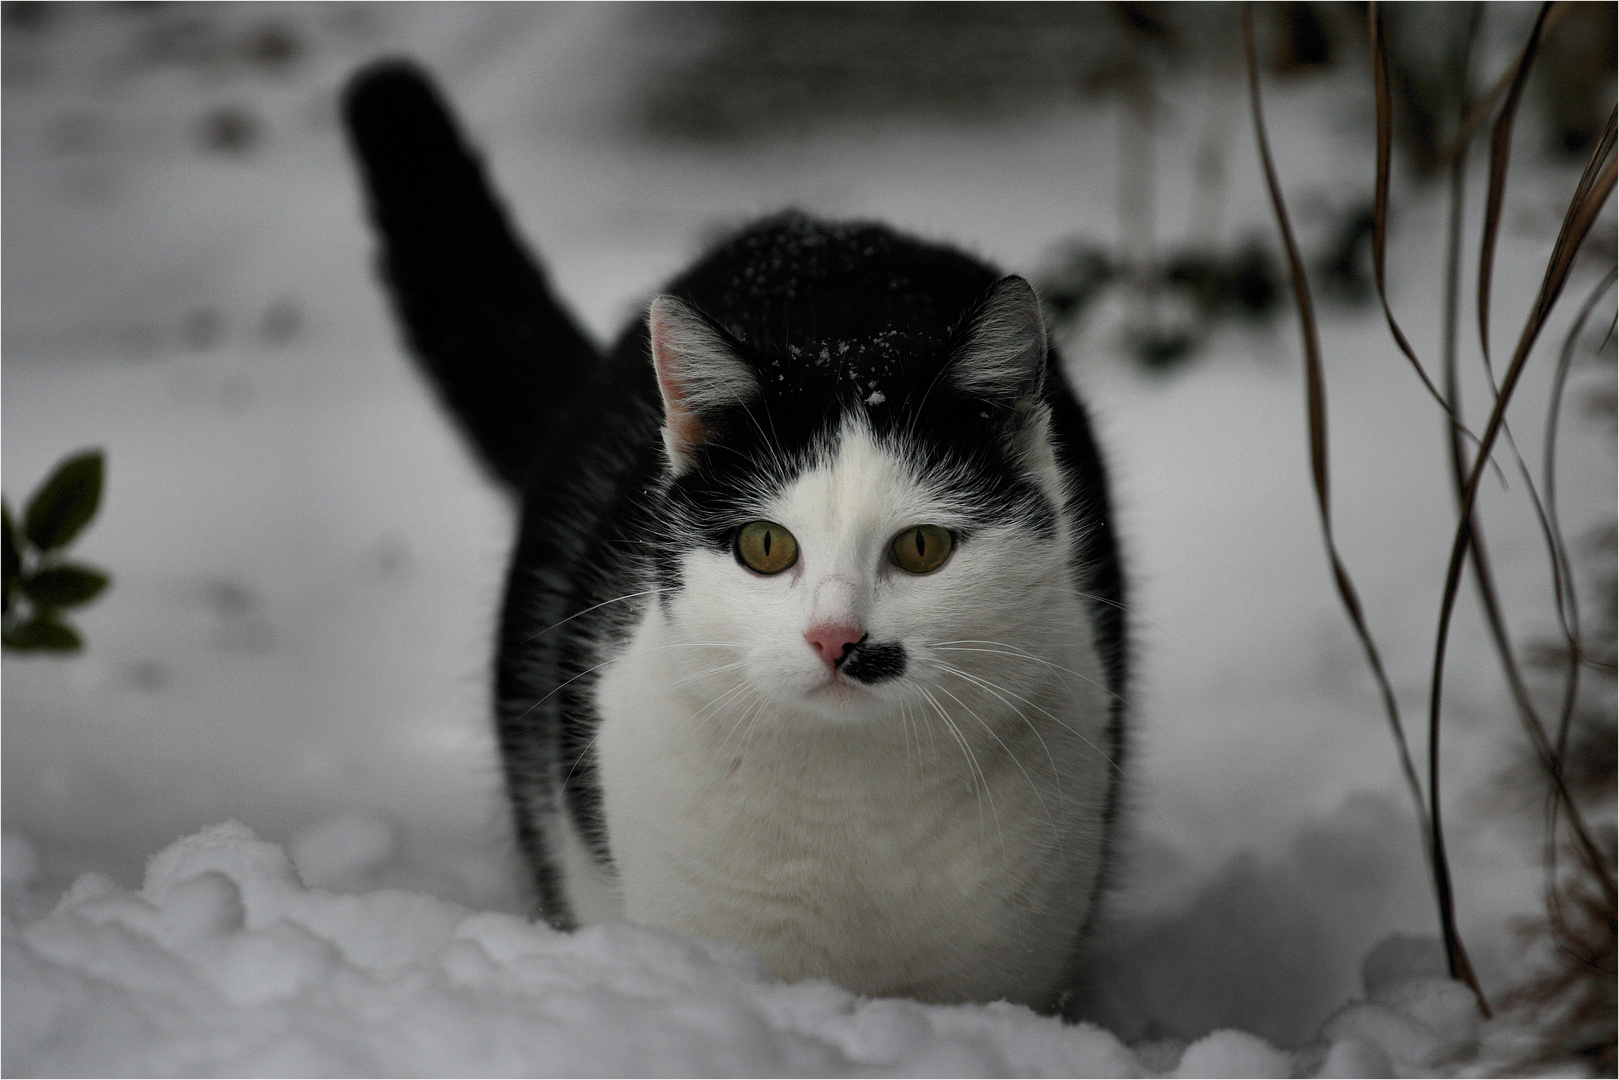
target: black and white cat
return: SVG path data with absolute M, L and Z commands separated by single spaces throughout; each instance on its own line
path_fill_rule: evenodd
M 1075 953 L 1097 897 L 1116 799 L 1127 659 L 1122 594 L 1105 474 L 1083 409 L 1065 379 L 1030 285 L 962 254 L 870 224 L 829 223 L 790 213 L 758 222 L 717 247 L 668 286 L 604 356 L 573 325 L 518 242 L 432 89 L 410 66 L 390 63 L 361 74 L 349 89 L 345 110 L 383 242 L 383 266 L 410 343 L 487 465 L 522 498 L 521 528 L 510 568 L 497 663 L 498 730 L 509 795 L 545 917 L 559 927 L 626 919 L 751 946 L 784 978 L 827 977 L 858 993 L 1050 1006 L 1074 974 Z

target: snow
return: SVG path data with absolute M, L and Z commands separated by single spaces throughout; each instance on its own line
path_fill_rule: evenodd
M 1139 651 L 1122 861 L 1093 959 L 1092 1025 L 1064 1026 L 1017 1009 L 856 1000 L 825 984 L 780 985 L 738 950 L 619 925 L 563 936 L 527 922 L 489 727 L 487 666 L 512 520 L 405 360 L 372 271 L 372 244 L 335 113 L 335 91 L 359 63 L 383 54 L 413 54 L 442 80 L 522 228 L 588 329 L 602 341 L 719 226 L 791 204 L 826 216 L 879 218 L 1033 274 L 1055 239 L 1075 231 L 1108 241 L 1117 233 L 1117 117 L 1107 109 L 1059 111 L 996 125 L 889 126 L 713 150 L 645 145 L 603 122 L 655 42 L 636 36 L 632 6 L 62 7 L 39 31 L 8 26 L 4 38 L 4 488 L 13 505 L 66 453 L 89 444 L 108 448 L 107 500 L 75 553 L 112 571 L 114 587 L 78 620 L 90 649 L 75 659 L 4 658 L 4 1070 L 7 1074 L 678 1072 L 1343 1075 L 1487 1072 L 1523 1035 L 1507 1026 L 1469 1027 L 1456 986 L 1436 977 L 1431 892 L 1384 720 L 1327 576 L 1307 473 L 1295 324 L 1224 331 L 1191 367 L 1150 378 L 1120 359 L 1117 310 L 1061 341 L 1114 466 Z M 1438 419 L 1373 311 L 1323 310 L 1337 528 L 1411 728 L 1422 710 L 1440 578 L 1452 528 Z M 1464 594 L 1448 667 L 1444 795 L 1461 925 L 1487 991 L 1498 995 L 1523 972 L 1511 921 L 1541 905 L 1537 834 L 1500 808 L 1499 781 L 1521 738 L 1477 618 Z M 1266 84 L 1279 169 L 1306 243 L 1371 183 L 1370 101 L 1359 82 Z M 1574 177 L 1537 163 L 1527 144 L 1514 158 L 1495 282 L 1497 355 L 1528 305 Z M 1537 525 L 1516 484 L 1489 486 L 1483 510 L 1512 634 L 1523 643 L 1555 629 Z M 1391 300 L 1424 359 L 1436 355 L 1442 204 L 1396 177 Z M 1613 519 L 1613 432 L 1577 402 L 1612 385 L 1612 365 L 1581 365 L 1574 376 L 1558 487 L 1571 538 Z M 1159 240 L 1180 239 L 1206 85 L 1192 75 L 1170 88 L 1159 148 Z M 1244 122 L 1232 127 L 1227 239 L 1272 229 Z M 269 21 L 292 28 L 305 50 L 287 70 L 263 71 L 237 58 L 232 42 Z M 235 155 L 199 150 L 198 125 L 220 108 L 251 108 L 260 139 Z M 1550 361 L 1530 365 L 1514 421 L 1533 469 Z M 1469 416 L 1481 413 L 1482 375 L 1468 363 Z M 141 51 L 163 31 L 178 45 L 154 61 Z M 1574 302 L 1566 298 L 1543 349 L 1554 349 Z M 1577 270 L 1571 298 L 1600 271 Z
M 1115 1036 L 1091 1023 L 1066 1024 L 1005 1003 L 950 1007 L 857 998 L 825 981 L 780 982 L 747 950 L 628 924 L 603 924 L 568 935 L 510 914 L 477 911 L 420 893 L 387 889 L 351 894 L 306 886 L 287 852 L 233 821 L 180 840 L 151 859 L 138 892 L 88 872 L 45 914 L 17 919 L 31 881 L 26 839 L 6 837 L 5 1064 L 6 1075 L 640 1075 L 1147 1076 L 1157 1072 Z M 1478 1028 L 1467 989 L 1445 979 L 1423 978 L 1380 987 L 1372 1002 L 1350 1006 L 1330 1022 L 1322 1075 L 1411 1075 L 1476 1042 Z M 1298 1075 L 1300 1059 L 1242 1031 L 1221 1030 L 1185 1046 L 1166 1075 L 1192 1077 L 1284 1077 Z M 343 851 L 360 871 L 376 853 L 350 819 L 328 828 L 324 872 L 340 871 Z

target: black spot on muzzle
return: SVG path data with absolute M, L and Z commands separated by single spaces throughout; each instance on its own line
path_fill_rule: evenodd
M 862 683 L 871 684 L 900 677 L 906 671 L 907 657 L 903 646 L 898 643 L 874 643 L 867 638 L 849 648 L 838 665 L 838 670 L 848 677 Z

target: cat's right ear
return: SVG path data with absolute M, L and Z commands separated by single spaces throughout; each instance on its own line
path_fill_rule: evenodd
M 759 393 L 759 384 L 752 370 L 702 316 L 678 298 L 664 294 L 653 298 L 648 315 L 652 357 L 664 408 L 663 436 L 672 474 L 679 475 L 694 465 L 695 450 L 711 436 L 710 418 L 721 409 L 747 401 Z

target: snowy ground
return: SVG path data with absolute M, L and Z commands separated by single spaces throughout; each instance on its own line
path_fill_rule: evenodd
M 114 572 L 114 588 L 79 620 L 90 650 L 78 659 L 4 659 L 5 1072 L 574 1073 L 1271 1073 L 1424 1070 L 1471 1038 L 1411 942 L 1382 951 L 1401 978 L 1361 963 L 1389 935 L 1435 933 L 1427 883 L 1383 718 L 1325 572 L 1307 477 L 1295 327 L 1228 332 L 1188 371 L 1149 379 L 1121 360 L 1106 318 L 1066 349 L 1115 466 L 1140 648 L 1129 840 L 1089 1011 L 1105 1028 L 1060 1026 L 1017 1010 L 856 1001 L 825 985 L 780 986 L 735 950 L 617 926 L 565 938 L 499 914 L 525 910 L 499 798 L 484 676 L 511 512 L 481 478 L 403 357 L 371 270 L 371 244 L 335 112 L 335 89 L 366 58 L 409 52 L 440 77 L 559 289 L 602 340 L 719 225 L 791 204 L 825 215 L 882 218 L 1032 273 L 1058 236 L 1116 237 L 1117 117 L 1107 110 L 1061 112 L 992 127 L 886 127 L 708 153 L 634 142 L 604 123 L 649 44 L 623 28 L 622 8 L 379 6 L 209 10 L 206 29 L 152 43 L 153 17 L 125 9 L 70 9 L 35 29 L 7 26 L 4 39 L 4 489 L 14 504 L 69 450 L 107 447 L 108 496 L 78 553 Z M 1339 535 L 1413 727 L 1418 726 L 1449 527 L 1438 419 L 1371 312 L 1327 312 L 1326 346 Z M 1449 664 L 1445 794 L 1462 926 L 1488 991 L 1509 986 L 1521 968 L 1509 921 L 1539 904 L 1534 834 L 1502 809 L 1496 776 L 1513 760 L 1517 727 L 1467 602 Z M 1277 156 L 1304 232 L 1370 187 L 1369 100 L 1357 86 L 1270 88 Z M 1506 350 L 1551 244 L 1573 176 L 1538 165 L 1519 154 L 1496 277 L 1496 353 Z M 1491 489 L 1485 511 L 1509 616 L 1520 641 L 1553 630 L 1543 555 L 1520 492 Z M 1390 264 L 1394 301 L 1425 358 L 1436 353 L 1441 205 L 1405 190 Z M 1577 370 L 1560 486 L 1570 537 L 1613 519 L 1612 427 L 1576 406 L 1613 368 Z M 1184 235 L 1191 145 L 1201 130 L 1206 85 L 1189 76 L 1160 143 L 1159 237 Z M 1232 128 L 1227 237 L 1269 227 L 1245 122 Z M 304 50 L 281 69 L 241 59 L 238 46 L 271 20 L 293 28 Z M 219 111 L 244 108 L 259 132 L 240 152 L 206 151 L 198 134 Z M 1557 326 L 1521 393 L 1523 431 L 1538 432 Z M 196 835 L 142 868 L 174 840 L 233 818 L 291 854 L 232 829 Z
M 1243 1077 L 1420 1075 L 1463 1052 L 1471 1059 L 1481 1031 L 1469 990 L 1428 972 L 1436 958 L 1417 939 L 1393 940 L 1368 971 L 1368 999 L 1344 1009 L 1326 1026 L 1322 1043 L 1294 1056 L 1240 1031 L 1218 1030 L 1190 1044 L 1148 1043 L 1133 1049 L 1092 1023 L 1068 1025 L 1009 1004 L 941 1007 L 900 1000 L 859 999 L 822 980 L 784 985 L 747 951 L 626 924 L 608 924 L 565 935 L 505 913 L 480 912 L 417 893 L 385 889 L 352 896 L 305 888 L 286 853 L 233 822 L 180 841 L 152 860 L 139 894 L 96 872 L 83 875 L 48 917 L 6 925 L 6 1068 L 7 1075 L 423 1075 L 655 1075 L 1136 1076 Z M 20 846 L 6 858 L 13 884 L 27 877 Z

